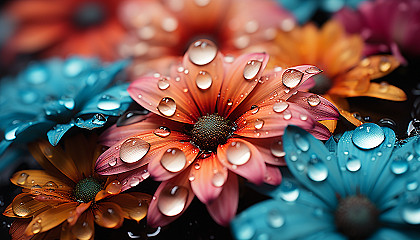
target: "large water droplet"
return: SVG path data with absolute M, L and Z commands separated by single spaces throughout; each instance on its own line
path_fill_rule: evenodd
M 293 88 L 299 85 L 303 77 L 303 73 L 298 70 L 294 69 L 286 69 L 283 74 L 282 76 L 282 80 L 283 84 L 284 85 L 289 88 Z
M 206 90 L 210 88 L 213 82 L 211 75 L 207 72 L 205 71 L 201 71 L 197 74 L 196 79 L 196 85 L 198 88 L 202 90 Z
M 259 130 L 260 129 L 262 128 L 264 124 L 264 120 L 260 119 L 256 119 L 256 122 L 255 120 L 254 125 L 255 129 Z
M 185 154 L 183 151 L 177 148 L 169 148 L 163 155 L 160 161 L 161 164 L 167 171 L 172 172 L 178 172 L 182 170 L 185 166 L 187 162 Z
M 402 216 L 402 217 L 407 223 L 412 224 L 420 224 L 420 199 L 416 198 L 408 202 L 403 208 L 401 212 Z
M 73 110 L 75 106 L 75 102 L 73 98 L 69 97 L 67 97 L 63 96 L 58 102 L 59 104 L 63 106 L 69 110 Z
M 171 134 L 171 130 L 168 128 L 164 126 L 162 126 L 154 130 L 154 134 L 158 136 L 163 138 L 167 137 Z
M 256 114 L 259 110 L 259 107 L 256 105 L 252 105 L 251 108 L 251 112 L 252 114 Z
M 187 188 L 180 186 L 165 186 L 165 187 L 161 192 L 157 201 L 157 206 L 161 213 L 167 216 L 175 216 L 182 212 L 182 211 L 185 207 L 189 193 Z
M 288 108 L 289 104 L 285 101 L 282 100 L 273 104 L 273 111 L 277 113 L 280 113 L 284 111 Z
M 240 225 L 235 233 L 236 233 L 236 238 L 239 240 L 249 240 L 253 238 L 256 232 L 256 229 L 251 224 L 245 223 Z
M 46 82 L 49 76 L 49 73 L 47 68 L 43 65 L 35 65 L 35 64 L 28 67 L 28 69 L 26 71 L 26 79 L 28 83 L 36 85 L 39 84 Z
M 306 138 L 306 137 L 299 134 L 295 134 L 294 137 L 294 142 L 297 148 L 301 149 L 300 150 L 305 152 L 309 150 L 310 146 L 309 142 Z
M 12 140 L 16 139 L 16 133 L 19 128 L 19 126 L 15 127 L 11 126 L 13 127 L 11 127 L 7 129 L 6 130 L 4 136 L 5 140 L 11 141 Z
M 348 159 L 346 163 L 346 168 L 349 169 L 347 170 L 351 172 L 355 172 L 359 170 L 360 170 L 361 166 L 361 161 L 357 158 L 353 156 L 349 158 Z
M 159 89 L 161 90 L 165 90 L 169 88 L 170 86 L 169 80 L 167 79 L 168 78 L 162 77 L 159 79 L 157 84 Z
M 243 71 L 243 75 L 245 79 L 250 80 L 254 79 L 256 77 L 260 70 L 262 65 L 262 62 L 257 60 L 250 60 L 245 66 Z
M 211 181 L 213 185 L 213 186 L 218 187 L 219 187 L 223 186 L 225 182 L 225 178 L 223 174 L 219 172 L 216 172 L 212 177 Z
M 283 226 L 285 221 L 285 219 L 283 215 L 280 211 L 276 209 L 273 209 L 268 212 L 267 219 L 268 225 L 274 228 L 279 228 Z
M 307 174 L 310 179 L 317 182 L 323 181 L 327 178 L 328 174 L 328 170 L 326 166 L 321 160 L 315 159 L 311 159 L 308 164 Z
M 75 77 L 81 74 L 84 69 L 85 64 L 81 59 L 75 58 L 71 58 L 67 60 L 66 61 L 63 67 L 63 72 L 65 76 L 70 77 Z
M 272 154 L 277 157 L 284 157 L 285 155 L 284 149 L 283 148 L 283 144 L 281 140 L 276 140 L 278 141 L 275 141 L 271 144 L 270 149 Z
M 41 222 L 41 220 L 38 216 L 38 220 L 34 223 L 33 224 L 31 229 L 33 234 L 35 234 L 39 233 L 42 229 Z
M 308 104 L 313 107 L 318 106 L 321 102 L 320 97 L 319 99 L 318 95 L 314 94 L 312 95 L 310 95 L 307 99 Z
M 167 116 L 169 117 L 174 115 L 176 111 L 176 105 L 175 101 L 171 98 L 167 97 L 163 98 L 162 98 L 157 107 L 158 111 L 165 116 Z
M 120 183 L 118 180 L 116 180 L 112 181 L 106 188 L 106 191 L 110 194 L 117 194 L 121 191 L 122 187 L 121 181 Z
M 403 158 L 397 157 L 396 158 L 392 160 L 390 167 L 392 172 L 395 174 L 399 175 L 404 173 L 407 172 L 407 171 L 409 167 L 407 160 Z
M 190 45 L 188 52 L 189 58 L 191 62 L 197 65 L 205 65 L 211 62 L 216 57 L 217 53 L 217 48 L 214 43 L 208 40 L 199 40 Z
M 286 109 L 283 113 L 283 119 L 286 120 L 290 120 L 292 118 L 292 114 L 291 111 L 287 110 Z
M 96 125 L 100 125 L 100 126 L 105 124 L 107 120 L 107 119 L 103 114 L 99 113 L 96 114 L 92 117 L 91 122 Z
M 122 143 L 120 148 L 119 155 L 122 161 L 128 163 L 134 163 L 138 161 L 144 157 L 146 155 L 150 148 L 150 144 L 147 142 L 139 138 L 129 138 L 124 142 Z
M 248 162 L 251 157 L 251 152 L 247 145 L 246 144 L 239 142 L 232 142 L 228 147 L 226 152 L 227 158 L 227 159 L 231 164 L 236 165 L 242 165 Z
M 115 110 L 119 108 L 120 108 L 121 105 L 119 100 L 116 98 L 112 96 L 108 95 L 103 95 L 99 100 L 97 104 L 97 107 L 102 110 Z
M 20 185 L 21 185 L 25 184 L 27 179 L 29 176 L 29 175 L 25 173 L 21 173 L 16 180 L 16 183 Z
M 370 149 L 374 148 L 378 146 L 385 140 L 385 136 L 383 130 L 378 125 L 371 123 L 365 123 L 354 130 L 352 136 L 352 140 L 354 144 L 358 147 L 362 149 Z
M 33 199 L 31 196 L 27 195 L 13 201 L 12 204 L 12 210 L 14 214 L 20 217 L 27 217 L 31 211 L 31 205 L 28 203 Z
M 279 195 L 284 201 L 291 202 L 295 201 L 298 197 L 300 193 L 298 188 L 291 182 L 287 180 L 285 180 L 281 183 Z
M 413 191 L 417 189 L 419 185 L 418 181 L 414 178 L 415 179 L 411 179 L 407 181 L 406 189 L 409 191 Z

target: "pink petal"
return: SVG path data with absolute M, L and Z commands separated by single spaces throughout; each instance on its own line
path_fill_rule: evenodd
M 223 226 L 227 226 L 234 217 L 237 211 L 239 195 L 238 190 L 238 183 L 237 176 L 229 172 L 227 180 L 219 197 L 215 199 L 212 203 L 206 205 L 207 209 L 208 209 L 209 213 L 215 221 L 219 224 Z
M 122 186 L 121 191 L 124 191 L 131 188 L 136 186 L 141 182 L 148 178 L 150 175 L 147 169 L 149 165 L 145 165 L 130 171 L 122 173 L 117 175 L 117 180 L 122 183 Z
M 316 122 L 313 129 L 307 130 L 310 134 L 311 134 L 316 138 L 320 140 L 328 140 L 331 136 L 332 135 L 328 128 L 320 123 L 318 122 Z
M 213 154 L 209 157 L 204 159 L 198 159 L 194 165 L 191 169 L 190 177 L 192 177 L 191 185 L 192 189 L 199 200 L 205 204 L 209 204 L 218 197 L 223 188 L 223 186 L 226 182 L 227 177 L 228 173 L 227 169 L 220 163 L 215 154 Z
M 289 98 L 287 102 L 292 102 L 307 110 L 314 118 L 316 121 L 329 120 L 337 120 L 339 117 L 339 112 L 337 108 L 330 102 L 326 99 L 318 95 L 312 93 L 304 92 L 298 92 L 298 93 Z M 310 105 L 310 99 L 316 99 L 320 102 L 315 106 Z
M 264 161 L 269 164 L 271 165 L 280 166 L 286 166 L 286 164 L 284 158 L 285 153 L 283 149 L 283 145 L 281 136 L 277 137 L 269 138 L 247 138 L 246 141 L 247 141 L 254 145 L 259 151 L 263 157 Z
M 276 166 L 274 166 L 266 165 L 267 170 L 265 175 L 264 182 L 271 185 L 278 185 L 280 184 L 282 180 L 282 176 L 280 171 L 278 167 Z

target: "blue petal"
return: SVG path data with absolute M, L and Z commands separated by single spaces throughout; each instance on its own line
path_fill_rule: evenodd
M 95 114 L 86 119 L 81 118 L 83 117 L 78 117 L 75 121 L 75 125 L 80 128 L 83 128 L 91 130 L 97 128 L 102 127 L 106 124 L 108 117 L 109 116 L 104 116 L 103 114 L 97 113 L 99 114 Z
M 321 9 L 327 12 L 335 12 L 339 10 L 344 7 L 345 3 L 345 0 L 321 0 L 320 3 L 320 5 Z
M 321 240 L 319 239 L 326 240 L 345 240 L 349 239 L 335 230 L 330 230 L 332 231 L 324 231 L 317 233 L 314 234 L 308 237 L 303 238 L 302 240 Z
M 342 187 L 343 183 L 342 182 L 335 155 L 329 152 L 322 142 L 316 139 L 311 135 L 303 130 L 295 126 L 288 126 L 285 131 L 283 138 L 284 151 L 286 152 L 285 159 L 289 169 L 298 180 L 301 183 L 309 189 L 332 208 L 336 206 L 337 202 L 336 194 L 344 195 L 344 191 Z
M 335 137 L 330 137 L 325 144 L 325 146 L 328 150 L 328 151 L 332 152 L 336 152 L 337 151 L 337 147 L 338 145 L 334 138 Z
M 381 228 L 381 229 L 377 231 L 374 235 L 369 238 L 369 240 L 391 240 L 389 239 L 396 240 L 411 240 L 420 239 L 420 235 L 417 231 L 417 233 L 413 232 L 404 232 L 404 230 L 398 231 L 393 229 L 385 228 Z
M 58 124 L 52 129 L 47 132 L 48 139 L 52 146 L 56 146 L 61 139 L 67 131 L 73 127 L 75 126 L 74 122 L 69 122 L 71 123 L 63 124 Z
M 319 232 L 326 231 L 331 231 L 335 228 L 332 214 L 323 213 L 319 213 L 313 208 L 304 205 L 273 200 L 268 200 L 252 206 L 241 213 L 231 222 L 232 231 L 235 238 L 240 240 L 251 239 L 277 239 L 281 237 L 281 239 L 294 239 L 306 237 Z
M 311 0 L 303 0 L 299 1 L 295 0 L 278 0 L 276 1 L 280 2 L 281 6 L 293 13 L 293 14 L 300 24 L 303 24 L 307 22 L 317 10 L 319 6 L 318 0 L 315 1 Z

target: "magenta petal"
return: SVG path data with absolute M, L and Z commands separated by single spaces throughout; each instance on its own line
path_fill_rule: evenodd
M 277 166 L 273 166 L 267 165 L 266 168 L 267 169 L 266 172 L 264 180 L 265 183 L 272 185 L 278 185 L 280 184 L 282 180 L 282 176 L 280 171 L 278 167 Z
M 237 176 L 231 172 L 229 172 L 227 181 L 224 186 L 220 196 L 211 203 L 206 205 L 207 209 L 208 209 L 209 213 L 215 221 L 219 224 L 223 226 L 227 226 L 234 217 L 236 213 L 237 209 L 239 196 L 238 189 L 238 183 Z
M 139 168 L 123 173 L 117 175 L 117 179 L 121 184 L 122 182 L 122 187 L 121 191 L 124 191 L 131 188 L 136 186 L 141 182 L 150 176 L 147 169 L 149 167 L 146 165 Z
M 307 131 L 314 136 L 316 138 L 320 140 L 328 140 L 331 136 L 332 135 L 328 128 L 322 124 L 318 122 L 316 122 L 314 128 L 310 130 Z
M 292 102 L 307 110 L 315 119 L 316 121 L 329 120 L 337 120 L 339 117 L 339 112 L 337 108 L 330 102 L 326 99 L 318 95 L 312 93 L 304 92 L 298 92 L 298 93 L 289 98 L 287 102 Z

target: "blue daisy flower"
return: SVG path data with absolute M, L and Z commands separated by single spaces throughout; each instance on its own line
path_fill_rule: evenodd
M 300 24 L 303 24 L 309 20 L 315 13 L 319 9 L 328 12 L 335 12 L 346 6 L 356 8 L 360 2 L 364 1 L 366 0 L 277 0 L 284 8 L 292 12 Z
M 324 144 L 300 128 L 293 126 L 287 128 L 283 137 L 283 144 L 286 162 L 292 176 L 285 177 L 281 185 L 277 187 L 264 186 L 263 191 L 273 198 L 257 204 L 245 210 L 234 219 L 231 224 L 233 233 L 236 239 L 326 239 L 330 240 L 349 239 L 420 239 L 420 232 L 418 227 L 420 223 L 420 137 L 409 138 L 401 144 L 396 144 L 395 134 L 391 129 L 367 122 L 353 131 L 343 133 L 338 142 L 331 138 Z
M 117 85 L 113 84 L 121 71 L 128 65 L 128 61 L 119 61 L 105 66 L 97 59 L 88 59 L 77 57 L 72 57 L 65 60 L 56 58 L 32 64 L 15 77 L 6 77 L 0 81 L 0 130 L 4 133 L 4 137 L 0 144 L 0 156 L 11 143 L 19 143 L 28 142 L 40 137 L 46 136 L 52 145 L 56 145 L 67 131 L 74 127 L 92 129 L 104 126 L 109 116 L 120 116 L 128 107 L 132 101 L 126 90 L 129 85 L 125 83 Z M 2 165 L 7 164 L 3 161 Z

